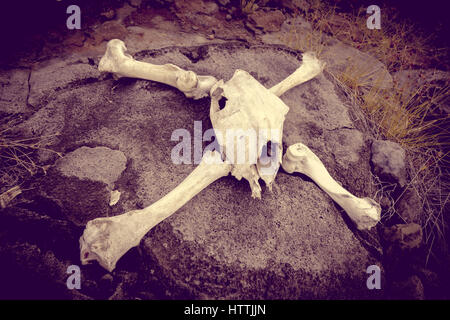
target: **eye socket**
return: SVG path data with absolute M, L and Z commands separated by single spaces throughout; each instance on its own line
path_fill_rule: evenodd
M 226 97 L 222 96 L 218 102 L 219 106 L 219 110 L 221 110 L 225 108 L 226 103 L 228 99 Z

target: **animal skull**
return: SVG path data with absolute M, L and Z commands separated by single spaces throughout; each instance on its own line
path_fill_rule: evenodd
M 210 95 L 211 99 L 210 117 L 218 142 L 228 161 L 234 165 L 231 174 L 239 180 L 244 178 L 249 182 L 252 192 L 252 198 L 261 198 L 261 188 L 259 184 L 259 177 L 263 180 L 270 191 L 282 160 L 282 146 L 283 124 L 289 107 L 278 97 L 288 90 L 317 76 L 323 69 L 325 65 L 318 60 L 312 53 L 303 54 L 303 63 L 296 71 L 283 81 L 268 90 L 247 72 L 242 70 L 236 70 L 232 78 L 226 82 L 219 80 L 211 89 Z M 224 108 L 221 108 L 221 101 L 224 102 Z
M 137 61 L 127 54 L 125 45 L 122 41 L 115 39 L 108 43 L 106 52 L 99 63 L 99 70 L 111 72 L 118 77 L 125 76 L 158 81 L 175 87 L 184 92 L 186 96 L 196 99 L 209 94 L 211 98 L 210 116 L 220 150 L 206 152 L 199 166 L 177 187 L 164 197 L 148 207 L 141 210 L 134 210 L 118 216 L 90 220 L 80 240 L 81 260 L 83 265 L 95 259 L 107 270 L 112 271 L 120 257 L 133 247 L 138 245 L 143 236 L 153 227 L 171 215 L 198 193 L 220 177 L 226 176 L 229 172 L 239 180 L 243 178 L 249 181 L 253 198 L 261 198 L 259 179 L 263 179 L 270 190 L 282 160 L 282 137 L 284 120 L 289 109 L 279 97 L 288 90 L 315 77 L 323 70 L 324 66 L 313 54 L 303 54 L 303 64 L 290 76 L 270 89 L 264 87 L 246 71 L 236 70 L 232 78 L 226 82 L 210 76 L 197 76 L 193 71 L 186 71 L 174 65 L 168 64 L 161 66 Z M 353 218 L 359 214 L 357 210 L 348 210 L 349 206 L 332 192 L 336 187 L 330 180 L 325 168 L 314 162 L 309 168 L 311 176 L 331 197 L 344 207 Z M 282 165 L 288 173 L 297 170 L 295 155 L 285 156 L 286 166 Z M 361 227 L 371 227 L 365 224 Z
M 260 198 L 261 190 L 258 178 L 262 178 L 270 190 L 282 159 L 282 134 L 285 117 L 289 109 L 282 100 L 268 90 L 248 73 L 242 70 L 236 70 L 232 78 L 225 83 L 221 79 L 211 90 L 211 97 L 210 118 L 219 144 L 223 150 L 225 157 L 233 166 L 231 174 L 239 180 L 244 177 L 250 184 L 253 197 Z M 221 109 L 219 103 L 222 99 L 226 99 L 225 107 Z

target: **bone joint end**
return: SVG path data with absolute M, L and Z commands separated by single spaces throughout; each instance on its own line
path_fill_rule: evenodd
M 359 230 L 369 230 L 379 222 L 381 217 L 381 208 L 379 204 L 370 198 L 359 198 L 353 195 L 349 192 L 333 179 L 321 161 L 308 147 L 301 143 L 297 143 L 289 147 L 283 158 L 282 167 L 288 173 L 298 172 L 308 176 L 337 203 L 344 209 L 350 218 L 356 225 Z

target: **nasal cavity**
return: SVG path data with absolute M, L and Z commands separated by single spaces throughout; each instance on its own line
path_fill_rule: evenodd
M 267 166 L 271 166 L 272 162 L 276 160 L 277 158 L 277 143 L 272 144 L 272 142 L 268 141 L 266 145 L 263 146 L 261 153 L 258 160 L 259 165 L 263 167 Z M 272 151 L 272 147 L 274 148 Z
M 221 110 L 225 108 L 226 103 L 228 99 L 226 97 L 222 96 L 218 103 L 219 103 L 219 110 Z
M 263 156 L 266 155 L 269 157 L 272 157 L 272 144 L 270 140 L 269 140 L 265 146 L 263 147 L 262 154 Z

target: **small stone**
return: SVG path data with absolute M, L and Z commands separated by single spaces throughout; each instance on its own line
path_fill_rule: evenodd
M 423 205 L 418 193 L 415 189 L 411 188 L 407 188 L 401 197 L 398 201 L 396 205 L 396 211 L 405 221 L 409 223 L 411 222 L 418 223 L 421 221 L 421 217 L 423 212 Z
M 120 199 L 120 197 L 121 193 L 117 190 L 113 190 L 115 191 L 111 191 L 110 203 L 108 204 L 111 206 L 115 206 L 113 205 L 117 204 Z
M 371 161 L 373 165 L 374 172 L 382 181 L 398 183 L 402 188 L 406 183 L 406 167 L 405 163 L 406 151 L 398 144 L 391 141 L 387 141 L 377 140 L 372 143 L 372 156 Z
M 211 34 L 206 37 L 210 40 L 213 40 L 215 38 L 214 34 Z
M 195 25 L 192 25 L 192 29 L 196 31 L 199 30 L 199 27 Z
M 226 20 L 229 21 L 232 19 L 232 16 L 229 14 L 226 15 Z
M 421 226 L 412 222 L 407 224 L 398 224 L 383 230 L 383 238 L 389 245 L 393 246 L 393 245 L 397 246 L 401 249 L 411 249 L 418 248 L 422 244 L 423 234 Z

